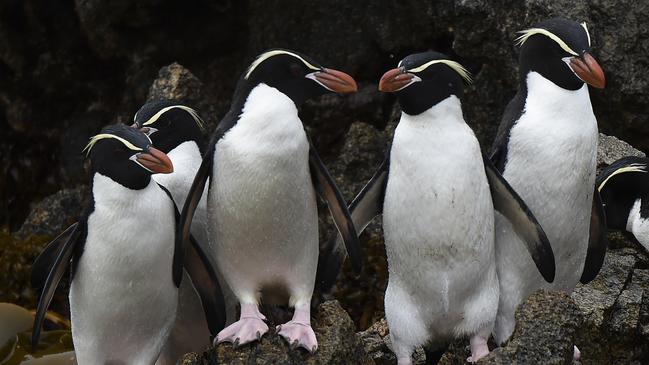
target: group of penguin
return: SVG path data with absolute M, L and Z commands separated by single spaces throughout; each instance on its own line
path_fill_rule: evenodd
M 357 271 L 363 263 L 358 236 L 375 216 L 382 214 L 389 274 L 384 306 L 393 349 L 399 364 L 411 364 L 415 347 L 425 346 L 428 363 L 436 363 L 452 338 L 469 337 L 472 363 L 488 354 L 487 340 L 491 334 L 500 345 L 513 333 L 515 307 L 538 288 L 571 292 L 578 282 L 589 282 L 600 271 L 606 249 L 606 215 L 610 226 L 649 237 L 649 195 L 630 192 L 629 186 L 648 187 L 646 160 L 628 159 L 612 165 L 596 182 L 597 123 L 590 102 L 588 85 L 603 89 L 606 77 L 591 52 L 591 39 L 586 25 L 555 17 L 522 32 L 520 38 L 519 91 L 507 107 L 490 154 L 483 154 L 473 131 L 464 121 L 462 110 L 463 84 L 472 80 L 463 66 L 434 51 L 409 55 L 381 77 L 378 90 L 395 94 L 402 110 L 390 152 L 349 208 L 305 131 L 297 109 L 304 101 L 326 93 L 352 93 L 358 89 L 354 78 L 340 71 L 323 67 L 305 55 L 284 49 L 269 50 L 256 58 L 238 81 L 229 110 L 205 145 L 202 140 L 204 123 L 195 110 L 169 101 L 149 102 L 135 114 L 133 126 L 111 125 L 92 138 L 85 150 L 90 161 L 90 202 L 75 223 L 52 241 L 34 263 L 32 283 L 41 290 L 32 341 L 37 346 L 42 322 L 57 285 L 69 267 L 71 274 L 69 299 L 74 347 L 78 364 L 174 364 L 183 353 L 203 350 L 213 343 L 232 342 L 236 347 L 259 339 L 270 331 L 259 303 L 286 304 L 295 309 L 292 319 L 274 329 L 293 347 L 317 351 L 317 340 L 309 319 L 314 285 L 330 288 L 347 256 Z M 319 253 L 316 195 L 325 200 L 339 234 Z

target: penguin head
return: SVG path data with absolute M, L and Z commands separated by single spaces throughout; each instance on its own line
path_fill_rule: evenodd
M 636 200 L 640 198 L 649 198 L 649 169 L 647 165 L 649 161 L 645 158 L 629 156 L 618 160 L 613 163 L 601 171 L 596 180 L 596 186 L 599 191 L 604 208 L 607 226 L 614 229 L 625 230 L 629 214 Z
M 151 174 L 158 173 L 173 173 L 173 164 L 166 154 L 153 147 L 150 139 L 143 132 L 125 125 L 109 125 L 102 129 L 101 133 L 93 136 L 84 150 L 90 160 L 92 173 L 100 173 L 130 189 L 141 189 L 149 185 Z
M 336 70 L 323 67 L 308 57 L 295 51 L 280 49 L 273 49 L 263 53 L 254 60 L 245 73 L 237 89 L 240 90 L 245 89 L 249 91 L 259 84 L 265 84 L 278 90 L 288 96 L 298 106 L 308 99 L 332 92 L 345 94 L 357 91 L 356 81 L 346 73 Z
M 138 128 L 150 138 L 154 146 L 165 153 L 168 153 L 182 143 L 188 141 L 194 141 L 200 147 L 202 146 L 203 132 L 205 125 L 203 121 L 195 110 L 191 108 L 170 100 L 156 101 L 149 102 L 142 106 L 135 115 L 132 127 Z
M 522 83 L 529 72 L 536 72 L 560 87 L 570 90 L 576 90 L 580 88 L 586 83 L 597 88 L 604 88 L 605 84 L 604 72 L 591 54 L 591 39 L 586 23 L 580 23 L 561 18 L 554 18 L 538 23 L 532 28 L 520 32 L 521 34 L 517 39 L 517 44 L 521 46 L 519 63 Z
M 383 75 L 379 83 L 379 90 L 385 92 L 394 92 L 397 96 L 403 112 L 409 115 L 418 115 L 451 96 L 454 95 L 461 99 L 463 95 L 463 81 L 471 82 L 470 74 L 463 66 L 440 53 L 430 51 L 410 55 L 401 60 L 396 68 L 388 71 Z

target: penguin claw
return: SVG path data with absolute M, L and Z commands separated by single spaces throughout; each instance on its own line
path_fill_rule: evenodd
M 241 346 L 259 339 L 266 333 L 268 332 L 268 326 L 260 318 L 243 318 L 224 329 L 218 334 L 214 342 L 215 346 L 223 342 L 231 342 L 235 349 Z
M 289 347 L 292 351 L 298 347 L 301 347 L 310 352 L 313 353 L 317 350 L 317 340 L 314 332 L 311 326 L 308 324 L 290 321 L 282 325 L 278 331 L 278 334 L 284 338 L 289 343 Z

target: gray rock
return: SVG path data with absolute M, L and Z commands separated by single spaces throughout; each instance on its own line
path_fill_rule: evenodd
M 199 102 L 202 98 L 201 97 L 202 82 L 197 78 L 188 70 L 181 65 L 175 62 L 160 69 L 158 73 L 158 78 L 154 81 L 149 90 L 147 101 L 160 100 L 174 100 L 185 103 L 192 104 Z
M 597 166 L 600 167 L 608 166 L 617 160 L 624 157 L 630 156 L 645 157 L 645 153 L 638 150 L 626 142 L 623 141 L 614 136 L 610 136 L 600 133 L 599 136 L 599 141 L 597 155 Z
M 579 285 L 571 296 L 584 314 L 585 321 L 576 341 L 582 353 L 583 363 L 603 363 L 630 364 L 636 362 L 646 363 L 649 359 L 649 338 L 646 334 L 648 319 L 646 309 L 649 304 L 649 282 L 649 271 L 637 267 L 646 267 L 645 258 L 638 257 L 639 253 L 632 249 L 621 249 L 608 252 L 602 270 L 596 279 L 587 285 Z
M 296 364 L 351 364 L 372 365 L 371 359 L 365 354 L 359 341 L 354 334 L 354 324 L 338 302 L 329 301 L 320 305 L 317 310 L 312 324 L 318 340 L 319 347 L 315 354 L 310 354 L 301 349 L 291 350 L 285 340 L 275 333 L 273 324 L 268 325 L 271 329 L 260 341 L 234 349 L 231 344 L 221 344 L 203 354 L 200 359 L 194 354 L 188 354 L 181 360 L 181 364 L 231 364 L 235 365 L 252 364 Z
M 65 189 L 47 197 L 37 204 L 33 209 L 19 231 L 15 233 L 14 238 L 17 240 L 22 240 L 32 236 L 55 236 L 68 226 L 77 220 L 83 206 L 85 197 L 87 190 L 86 186 L 80 186 L 70 189 Z

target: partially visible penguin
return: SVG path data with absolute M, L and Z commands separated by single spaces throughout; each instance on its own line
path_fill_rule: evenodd
M 596 185 L 603 203 L 608 228 L 631 233 L 644 248 L 649 252 L 649 171 L 648 167 L 649 159 L 630 156 L 619 159 L 601 171 L 596 180 Z
M 36 280 L 44 278 L 43 291 L 39 299 L 32 338 L 32 346 L 36 349 L 43 319 L 57 286 L 66 270 L 71 266 L 70 305 L 73 341 L 78 364 L 154 364 L 167 338 L 175 319 L 180 284 L 184 265 L 193 274 L 197 269 L 187 266 L 197 249 L 200 253 L 198 261 L 204 270 L 211 271 L 204 249 L 195 247 L 184 249 L 175 237 L 176 222 L 179 216 L 169 192 L 150 178 L 153 173 L 172 173 L 173 165 L 167 155 L 152 146 L 150 139 L 137 129 L 122 125 L 113 125 L 103 129 L 101 133 L 92 138 L 86 149 L 91 162 L 90 202 L 78 221 L 51 242 L 37 260 L 34 266 Z
M 462 110 L 463 80 L 470 81 L 469 73 L 458 63 L 435 51 L 410 55 L 403 59 L 396 68 L 385 73 L 379 83 L 380 91 L 396 93 L 402 112 L 389 155 L 375 174 L 350 205 L 353 220 L 360 233 L 374 217 L 382 212 L 389 276 L 385 299 L 385 310 L 393 349 L 400 365 L 412 363 L 411 355 L 416 347 L 425 345 L 427 349 L 427 363 L 436 363 L 449 343 L 456 337 L 470 337 L 471 355 L 468 361 L 474 362 L 488 354 L 487 340 L 492 330 L 497 310 L 499 292 L 495 261 L 494 234 L 494 207 L 513 219 L 542 272 L 551 279 L 554 273 L 552 252 L 543 232 L 523 203 L 482 153 L 474 133 L 464 120 Z
M 134 126 L 147 134 L 157 148 L 168 155 L 175 168 L 172 173 L 152 175 L 154 180 L 169 190 L 177 206 L 182 207 L 195 175 L 202 161 L 202 153 L 205 145 L 203 136 L 204 122 L 194 109 L 170 100 L 148 102 L 140 108 L 134 117 Z M 183 280 L 179 289 L 179 301 L 176 322 L 157 362 L 158 365 L 173 364 L 185 353 L 204 351 L 210 344 L 210 334 L 221 328 L 210 331 L 199 296 L 190 280 Z M 192 225 L 191 232 L 198 242 L 208 243 L 207 230 L 206 195 L 199 202 Z M 226 307 L 227 324 L 233 322 L 236 314 L 236 300 L 222 279 L 219 283 L 223 291 Z
M 260 301 L 272 304 L 287 304 L 295 309 L 292 320 L 279 326 L 277 332 L 294 347 L 302 347 L 312 352 L 317 349 L 317 340 L 310 324 L 310 307 L 319 255 L 316 191 L 326 200 L 335 224 L 342 234 L 353 265 L 358 270 L 361 264 L 360 247 L 345 201 L 308 138 L 298 114 L 298 106 L 308 99 L 331 92 L 344 93 L 356 92 L 357 86 L 352 77 L 340 71 L 322 67 L 306 56 L 290 50 L 274 49 L 263 53 L 254 60 L 237 84 L 230 110 L 217 126 L 183 208 L 180 233 L 187 237 L 192 218 L 209 178 L 207 206 L 209 239 L 217 266 L 240 303 L 240 319 L 220 332 L 215 342 L 229 341 L 238 346 L 258 339 L 268 331 L 264 316 L 258 309 Z
M 556 259 L 556 278 L 550 285 L 534 270 L 530 270 L 531 260 L 520 244 L 509 223 L 497 215 L 496 222 L 498 273 L 500 284 L 500 302 L 494 333 L 496 341 L 500 344 L 507 340 L 513 332 L 515 321 L 514 314 L 517 307 L 528 295 L 541 288 L 571 292 L 579 281 L 588 282 L 595 277 L 602 265 L 606 248 L 605 218 L 595 186 L 595 176 L 598 130 L 589 95 L 588 85 L 602 89 L 606 83 L 604 73 L 591 53 L 591 38 L 586 25 L 561 18 L 553 18 L 539 23 L 522 33 L 517 42 L 521 46 L 519 64 L 519 90 L 505 110 L 491 153 L 493 163 L 528 205 L 547 234 Z

